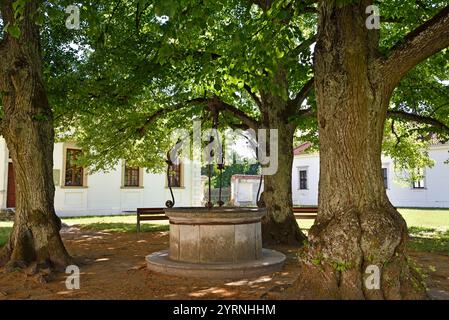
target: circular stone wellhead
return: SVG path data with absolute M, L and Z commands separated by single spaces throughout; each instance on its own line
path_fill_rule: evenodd
M 146 257 L 148 268 L 154 271 L 172 275 L 213 278 L 240 278 L 257 276 L 274 272 L 280 270 L 285 260 L 285 256 L 281 253 L 275 251 L 262 248 L 261 228 L 261 218 L 267 213 L 265 208 L 230 208 L 226 207 L 216 208 L 192 207 L 194 208 L 175 208 L 165 209 L 165 214 L 169 217 L 170 227 L 170 247 L 168 251 L 156 252 Z

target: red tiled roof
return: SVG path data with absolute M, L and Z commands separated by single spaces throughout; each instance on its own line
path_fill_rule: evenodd
M 293 153 L 294 155 L 298 155 L 305 151 L 308 148 L 312 145 L 310 142 L 307 142 L 303 143 L 293 149 Z

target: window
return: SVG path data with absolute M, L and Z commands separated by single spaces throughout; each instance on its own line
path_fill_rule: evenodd
M 139 167 L 135 167 L 125 166 L 124 181 L 124 186 L 127 187 L 139 187 L 140 185 L 140 169 Z
M 172 164 L 170 168 L 169 185 L 172 187 L 181 187 L 181 163 L 177 163 L 179 164 Z
M 386 168 L 382 168 L 382 173 L 384 184 L 385 189 L 388 189 L 388 169 Z
M 83 167 L 79 166 L 76 162 L 79 156 L 81 155 L 82 151 L 78 149 L 67 149 L 66 153 L 66 157 L 65 180 L 65 186 L 83 186 L 84 175 L 84 171 Z
M 416 172 L 417 177 L 418 175 L 418 180 L 414 180 L 412 186 L 415 189 L 424 189 L 425 187 L 424 174 L 424 170 L 422 169 L 418 169 Z
M 299 169 L 299 189 L 302 190 L 307 190 L 308 188 L 308 183 L 307 170 L 305 169 Z

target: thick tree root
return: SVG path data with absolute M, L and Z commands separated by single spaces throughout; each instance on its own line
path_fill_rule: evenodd
M 372 275 L 355 269 L 350 269 L 341 271 L 335 269 L 339 267 L 326 263 L 318 264 L 318 260 L 314 259 L 312 261 L 301 260 L 299 264 L 300 268 L 300 275 L 292 287 L 288 289 L 288 294 L 294 294 L 298 299 L 311 300 L 335 300 L 339 299 L 348 300 L 408 300 L 427 299 L 426 291 L 420 275 L 411 263 L 395 263 L 381 270 L 381 275 L 380 288 L 378 289 L 367 287 L 366 281 L 370 282 L 368 278 Z
M 262 237 L 264 245 L 277 245 L 281 244 L 295 246 L 302 246 L 307 239 L 300 229 L 293 215 L 293 214 L 287 216 L 285 220 L 281 222 L 277 222 L 271 216 L 265 217 L 262 221 Z
M 403 299 L 426 299 L 426 292 L 424 283 L 416 265 L 407 255 L 406 245 L 408 240 L 407 230 L 405 222 L 399 214 L 393 207 L 386 205 L 385 207 L 360 211 L 353 209 L 347 209 L 329 219 L 321 216 L 309 232 L 310 246 L 304 249 L 299 261 L 301 270 L 300 275 L 292 289 L 299 299 L 367 299 L 371 300 L 380 299 L 394 300 Z
M 42 232 L 44 230 L 37 228 L 30 228 L 14 225 L 8 244 L 0 251 L 0 266 L 5 267 L 5 270 L 10 272 L 18 270 L 22 270 L 29 275 L 44 275 L 45 277 L 54 272 L 64 272 L 66 267 L 72 263 L 72 259 L 67 252 L 64 246 L 57 230 Z M 51 228 L 58 228 L 52 225 L 50 225 Z M 39 234 L 45 235 L 40 238 Z M 49 227 L 48 223 L 45 227 Z

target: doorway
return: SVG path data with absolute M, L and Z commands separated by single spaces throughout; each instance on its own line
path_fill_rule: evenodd
M 15 184 L 14 172 L 12 163 L 8 163 L 8 173 L 7 192 L 7 208 L 15 208 L 16 204 Z

